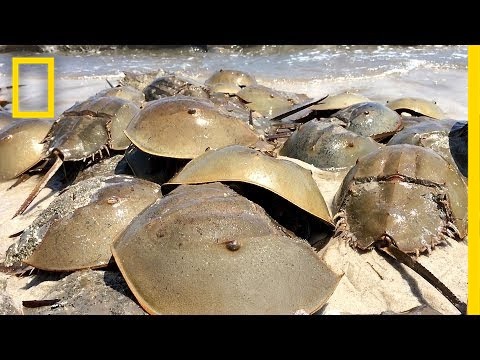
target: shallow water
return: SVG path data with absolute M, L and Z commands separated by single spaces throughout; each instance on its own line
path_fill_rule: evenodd
M 282 45 L 277 46 L 208 46 L 208 51 L 187 47 L 144 49 L 89 47 L 87 51 L 61 51 L 57 46 L 45 48 L 49 53 L 20 52 L 0 54 L 0 87 L 11 85 L 11 57 L 16 56 L 36 56 L 55 57 L 56 101 L 55 111 L 57 115 L 76 101 L 80 101 L 100 90 L 109 87 L 105 80 L 116 81 L 123 77 L 123 71 L 142 72 L 162 69 L 203 82 L 211 73 L 222 68 L 243 70 L 254 75 L 259 83 L 281 90 L 304 93 L 314 98 L 346 90 L 355 90 L 377 101 L 384 101 L 402 96 L 416 96 L 437 101 L 448 117 L 467 120 L 467 46 L 447 46 L 443 45 L 419 46 L 326 46 Z M 42 90 L 37 90 L 39 78 L 38 72 L 22 70 L 20 81 L 25 85 L 26 95 L 21 99 L 30 106 L 37 105 L 42 94 Z

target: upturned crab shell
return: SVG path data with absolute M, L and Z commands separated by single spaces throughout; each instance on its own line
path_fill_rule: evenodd
M 109 137 L 109 147 L 114 150 L 124 150 L 129 146 L 130 142 L 124 133 L 124 130 L 130 122 L 134 116 L 140 112 L 140 108 L 136 104 L 131 101 L 117 97 L 107 96 L 103 97 L 95 96 L 81 103 L 75 105 L 64 112 L 64 115 L 76 115 L 91 114 L 96 117 L 106 117 L 110 120 L 108 121 Z
M 300 126 L 287 140 L 279 151 L 279 155 L 295 158 L 311 164 L 320 169 L 335 169 L 353 166 L 359 157 L 378 149 L 382 146 L 370 138 L 361 136 L 338 125 L 327 123 L 314 119 Z
M 41 143 L 51 127 L 53 122 L 49 120 L 39 119 L 23 119 L 19 120 L 14 120 L 0 131 L 0 181 L 10 180 L 18 176 L 28 170 L 35 165 L 41 160 L 44 153 L 44 145 Z
M 132 143 L 144 152 L 154 155 L 175 158 L 191 159 L 203 154 L 208 147 L 213 149 L 233 144 L 252 145 L 260 139 L 245 123 L 238 119 L 230 116 L 217 108 L 208 100 L 182 96 L 176 96 L 149 102 L 132 120 L 124 132 Z
M 259 85 L 251 85 L 240 90 L 236 95 L 247 103 L 246 106 L 252 110 L 256 111 L 265 117 L 273 117 L 289 110 L 296 104 L 283 94 L 273 89 Z
M 424 115 L 436 119 L 441 119 L 445 118 L 445 115 L 441 108 L 433 101 L 429 101 L 421 98 L 409 97 L 405 97 L 403 98 L 399 98 L 391 101 L 387 101 L 386 106 L 400 114 L 404 112 L 410 113 L 415 116 Z
M 219 92 L 231 94 L 236 94 L 244 87 L 256 84 L 256 80 L 250 75 L 244 72 L 235 70 L 225 70 L 221 69 L 213 74 L 205 81 L 205 85 L 206 85 L 214 92 Z
M 96 94 L 95 97 L 115 97 L 130 101 L 139 107 L 143 104 L 145 100 L 145 96 L 143 92 L 130 86 L 117 86 L 117 87 L 105 89 Z
M 217 183 L 179 187 L 140 214 L 112 245 L 112 253 L 119 268 L 141 306 L 150 314 L 294 314 L 298 309 L 313 314 L 328 300 L 340 280 L 319 258 L 309 245 L 303 240 L 286 236 L 261 208 L 222 184 Z
M 417 253 L 431 250 L 435 245 L 447 239 L 463 239 L 467 232 L 467 189 L 458 172 L 445 160 L 433 150 L 413 145 L 402 144 L 388 146 L 360 158 L 355 166 L 348 173 L 334 199 L 334 208 L 338 214 L 333 218 L 337 220 L 337 233 L 354 245 L 365 250 L 386 236 L 393 240 L 399 249 L 408 253 Z
M 363 136 L 367 136 L 371 137 L 375 140 L 379 141 L 389 136 L 394 134 L 402 128 L 402 121 L 401 116 L 394 111 L 379 103 L 373 102 L 365 102 L 352 105 L 333 114 L 332 117 L 341 120 L 347 124 L 346 128 L 351 131 Z
M 315 105 L 310 108 L 313 110 L 340 110 L 352 105 L 365 102 L 369 102 L 371 100 L 366 97 L 360 94 L 353 93 L 348 91 L 329 96 L 328 98 L 324 100 L 319 104 Z
M 456 166 L 462 175 L 466 177 L 468 173 L 468 131 L 461 131 L 463 126 L 467 126 L 467 122 L 446 119 L 440 120 L 429 120 L 425 119 L 415 125 L 410 126 L 397 133 L 388 141 L 387 145 L 404 144 L 410 144 L 430 148 L 439 154 L 452 164 Z
M 249 183 L 268 190 L 274 193 L 329 225 L 333 225 L 327 206 L 324 199 L 311 175 L 311 172 L 292 162 L 271 157 L 253 149 L 237 145 L 232 145 L 213 151 L 208 151 L 191 161 L 173 178 L 168 182 L 162 185 L 162 190 L 168 191 L 177 185 L 184 184 L 195 184 L 222 181 L 231 181 Z
M 70 271 L 89 268 L 97 268 L 107 266 L 111 258 L 110 245 L 119 233 L 125 229 L 132 219 L 136 216 L 146 207 L 161 197 L 159 185 L 129 176 L 121 175 L 106 177 L 95 177 L 80 182 L 68 188 L 54 200 L 22 234 L 18 242 L 9 248 L 6 255 L 5 266 L 11 266 L 20 261 L 37 268 L 49 271 Z

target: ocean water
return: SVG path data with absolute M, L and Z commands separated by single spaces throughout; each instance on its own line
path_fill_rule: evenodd
M 88 46 L 81 50 L 66 51 L 63 46 L 44 46 L 42 52 L 22 51 L 0 53 L 0 89 L 11 85 L 11 57 L 55 57 L 55 112 L 58 116 L 63 110 L 97 92 L 108 87 L 106 79 L 114 83 L 122 78 L 125 71 L 141 73 L 161 69 L 202 82 L 218 69 L 239 69 L 254 75 L 259 83 L 280 90 L 303 93 L 315 98 L 347 90 L 356 91 L 376 101 L 384 102 L 398 97 L 411 96 L 434 100 L 445 112 L 448 117 L 461 120 L 467 120 L 467 46 L 453 45 L 405 46 L 366 46 L 330 45 L 326 46 L 282 45 L 260 46 L 211 46 L 201 49 L 197 47 L 145 48 L 106 46 Z M 45 104 L 45 76 L 27 66 L 21 70 L 20 83 L 26 85 L 20 90 L 22 107 L 37 109 Z M 8 96 L 8 90 L 1 89 L 0 98 Z

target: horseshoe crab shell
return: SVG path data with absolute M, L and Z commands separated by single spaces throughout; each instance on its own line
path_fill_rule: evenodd
M 425 119 L 417 124 L 404 129 L 393 136 L 386 145 L 405 144 L 410 144 L 430 148 L 442 156 L 450 163 L 456 166 L 462 175 L 466 177 L 468 173 L 468 131 L 466 130 L 467 122 L 446 119 L 440 120 L 427 120 Z
M 140 112 L 140 108 L 131 101 L 123 99 L 119 97 L 106 96 L 104 97 L 95 96 L 81 103 L 77 104 L 65 111 L 65 115 L 80 115 L 91 113 L 97 117 L 101 117 L 105 116 L 109 118 L 110 148 L 114 150 L 124 150 L 129 146 L 130 142 L 124 133 L 124 130 L 135 115 L 136 115 Z
M 110 246 L 115 238 L 130 222 L 135 216 L 161 196 L 159 185 L 129 176 L 121 175 L 106 177 L 95 177 L 80 182 L 68 188 L 49 205 L 39 216 L 22 234 L 18 242 L 12 245 L 7 251 L 5 265 L 11 266 L 20 261 L 40 269 L 51 271 L 70 271 L 89 268 L 97 268 L 105 266 L 109 263 L 111 256 Z
M 288 97 L 281 93 L 265 86 L 257 85 L 250 85 L 240 90 L 236 95 L 247 103 L 246 106 L 252 110 L 256 111 L 265 117 L 273 117 L 289 110 L 290 110 L 295 103 L 287 98 Z
M 143 92 L 130 86 L 117 86 L 117 87 L 105 89 L 96 94 L 95 97 L 116 97 L 125 100 L 133 102 L 137 106 L 141 107 L 145 100 L 145 96 Z
M 332 95 L 327 98 L 320 103 L 311 107 L 312 110 L 320 110 L 324 111 L 329 110 L 340 110 L 355 104 L 371 101 L 368 98 L 360 94 L 358 94 L 348 91 L 337 94 Z
M 260 139 L 244 122 L 225 113 L 216 108 L 210 101 L 181 96 L 176 96 L 150 102 L 132 120 L 125 131 L 126 136 L 131 140 L 134 145 L 143 151 L 152 155 L 176 158 L 192 159 L 202 154 L 208 148 L 218 148 L 233 144 L 252 145 Z
M 376 242 L 387 236 L 394 240 L 397 247 L 404 252 L 415 253 L 430 251 L 437 244 L 449 238 L 462 239 L 467 235 L 467 189 L 460 175 L 449 163 L 431 149 L 405 144 L 388 146 L 360 158 L 357 163 L 348 173 L 334 199 L 334 203 L 337 214 L 337 232 L 351 243 L 364 250 L 369 248 Z
M 222 181 L 244 182 L 258 186 L 278 195 L 303 210 L 326 223 L 332 225 L 331 219 L 325 201 L 309 171 L 292 162 L 271 157 L 253 149 L 237 145 L 232 145 L 213 151 L 208 151 L 191 161 L 173 178 L 168 182 L 162 185 L 162 190 L 169 190 L 176 185 L 187 184 L 195 184 Z
M 399 98 L 391 101 L 387 101 L 386 106 L 400 114 L 404 112 L 408 113 L 414 116 L 424 115 L 436 119 L 441 119 L 445 118 L 445 115 L 441 108 L 433 101 L 429 101 L 421 98 L 407 97 Z
M 214 92 L 219 92 L 231 94 L 236 94 L 243 88 L 251 85 L 256 84 L 256 80 L 250 75 L 244 72 L 235 70 L 225 70 L 221 69 L 213 74 L 205 81 L 205 85 L 206 85 Z
M 359 157 L 375 150 L 383 146 L 370 138 L 361 136 L 338 125 L 327 123 L 314 119 L 300 126 L 287 140 L 279 151 L 279 155 L 295 158 L 311 164 L 320 169 L 335 169 L 349 167 L 353 166 Z
M 76 161 L 83 160 L 98 153 L 107 145 L 109 140 L 108 127 L 108 117 L 98 117 L 90 115 L 74 116 L 70 116 L 62 115 L 53 125 L 45 139 L 46 144 L 49 146 L 48 153 L 52 153 L 55 149 L 62 153 L 64 160 L 69 161 Z
M 24 119 L 11 121 L 9 125 L 0 130 L 0 181 L 4 181 L 12 179 L 27 171 L 41 160 L 44 154 L 44 145 L 42 142 L 51 127 L 53 122 L 49 120 L 39 119 Z
M 183 95 L 184 96 L 199 98 L 208 98 L 209 96 L 208 91 L 201 85 L 194 84 L 192 80 L 187 79 L 174 75 L 165 75 L 154 80 L 144 88 L 143 93 L 145 94 L 145 98 L 147 102 L 167 97 Z
M 316 311 L 328 300 L 340 279 L 331 272 L 307 243 L 300 239 L 286 236 L 261 208 L 222 184 L 209 184 L 180 186 L 140 214 L 112 245 L 112 253 L 119 268 L 135 296 L 144 309 L 151 314 L 292 314 L 299 310 L 309 313 Z
M 332 115 L 332 117 L 341 120 L 347 124 L 347 129 L 363 136 L 367 136 L 371 137 L 375 140 L 379 141 L 393 134 L 394 134 L 402 128 L 402 121 L 401 116 L 394 111 L 379 103 L 373 102 L 365 102 L 363 103 L 358 103 L 339 111 Z

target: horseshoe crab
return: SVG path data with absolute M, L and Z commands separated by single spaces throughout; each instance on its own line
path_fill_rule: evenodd
M 90 156 L 94 161 L 96 154 L 102 159 L 104 149 L 109 155 L 109 149 L 118 150 L 126 149 L 129 143 L 128 139 L 124 136 L 123 131 L 131 116 L 139 111 L 138 107 L 132 103 L 119 98 L 109 97 L 102 97 L 89 99 L 68 109 L 56 120 L 43 140 L 44 150 L 43 159 L 53 157 L 56 161 L 32 191 L 15 214 L 15 216 L 23 213 L 34 199 L 65 161 L 86 161 Z
M 160 186 L 156 184 L 129 176 L 121 175 L 115 175 L 108 177 L 95 177 L 80 182 L 68 188 L 55 199 L 21 235 L 19 241 L 14 244 L 7 250 L 5 262 L 5 266 L 12 266 L 17 263 L 21 262 L 43 270 L 52 271 L 70 271 L 89 268 L 107 267 L 111 257 L 110 245 L 115 238 L 130 222 L 141 211 L 160 197 Z
M 402 121 L 400 116 L 394 111 L 379 103 L 373 102 L 364 102 L 356 104 L 350 106 L 333 114 L 331 117 L 343 121 L 346 125 L 347 129 L 363 136 L 367 136 L 371 137 L 375 140 L 380 141 L 394 134 L 402 128 Z
M 378 149 L 382 146 L 370 138 L 361 136 L 338 125 L 327 123 L 314 119 L 300 126 L 287 140 L 279 151 L 279 155 L 295 158 L 311 164 L 320 169 L 335 169 L 349 167 L 353 166 L 359 157 Z
M 132 120 L 125 130 L 126 135 L 136 147 L 147 153 L 158 156 L 185 159 L 192 159 L 203 153 L 208 148 L 218 148 L 233 144 L 252 145 L 259 141 L 259 137 L 243 122 L 218 109 L 210 101 L 183 96 L 176 96 L 149 102 Z
M 145 100 L 145 96 L 143 92 L 134 88 L 130 86 L 116 86 L 118 87 L 109 88 L 101 91 L 93 97 L 117 97 L 121 99 L 133 102 L 138 107 L 142 106 Z
M 353 247 L 365 250 L 376 248 L 382 250 L 416 271 L 423 270 L 423 276 L 433 284 L 439 280 L 405 253 L 415 254 L 419 256 L 422 252 L 431 252 L 437 244 L 451 240 L 463 240 L 467 234 L 467 189 L 460 175 L 449 163 L 431 149 L 407 144 L 387 146 L 360 158 L 357 163 L 348 173 L 334 199 L 336 230 L 336 237 L 346 241 Z M 465 306 L 442 284 L 434 285 L 461 311 L 465 311 Z
M 108 117 L 110 120 L 108 124 L 110 141 L 109 148 L 113 150 L 124 150 L 129 146 L 130 142 L 123 132 L 134 116 L 140 112 L 140 108 L 131 101 L 123 99 L 119 97 L 107 96 L 102 97 L 98 96 L 95 96 L 81 103 L 77 104 L 65 111 L 65 115 L 81 116 L 83 114 L 89 114 L 93 113 L 93 116 L 102 117 Z
M 352 105 L 360 103 L 368 102 L 371 100 L 366 97 L 360 94 L 355 93 L 348 91 L 329 96 L 326 100 L 321 103 L 311 107 L 312 110 L 314 110 L 318 117 L 328 117 L 332 115 L 336 112 Z
M 405 144 L 410 144 L 430 148 L 439 154 L 451 164 L 456 166 L 462 175 L 468 177 L 468 139 L 467 122 L 446 119 L 444 120 L 429 120 L 425 119 L 417 124 L 404 129 L 393 136 L 386 145 Z
M 145 99 L 147 102 L 166 97 L 176 96 L 180 95 L 189 96 L 197 98 L 208 98 L 209 96 L 208 92 L 201 84 L 194 84 L 192 80 L 188 80 L 175 75 L 166 75 L 168 76 L 163 76 L 156 79 L 143 89 L 143 93 L 145 94 Z
M 112 245 L 112 253 L 119 268 L 141 306 L 150 314 L 292 314 L 299 310 L 309 313 L 316 311 L 328 300 L 340 279 L 331 272 L 307 243 L 300 239 L 286 236 L 278 225 L 271 220 L 262 208 L 236 193 L 225 185 L 214 183 L 210 184 L 180 186 L 140 214 Z
M 240 90 L 236 95 L 244 101 L 245 101 L 248 108 L 259 113 L 264 117 L 273 117 L 289 110 L 297 103 L 280 92 L 264 86 L 258 85 L 250 85 Z M 304 97 L 302 100 L 306 100 Z
M 28 170 L 37 164 L 42 158 L 44 146 L 41 142 L 50 130 L 53 122 L 45 119 L 18 119 L 11 122 L 0 131 L 0 181 L 5 181 L 15 178 Z
M 233 145 L 216 150 L 208 151 L 191 161 L 173 178 L 168 182 L 162 185 L 162 193 L 167 193 L 177 186 L 183 184 L 196 184 L 220 181 L 232 183 L 236 190 L 247 196 L 254 197 L 279 223 L 306 238 L 310 235 L 309 227 L 320 222 L 328 226 L 333 226 L 327 206 L 324 199 L 311 175 L 311 172 L 292 162 L 271 157 L 253 149 L 238 145 Z M 296 223 L 299 219 L 306 223 Z
M 431 118 L 437 119 L 441 119 L 445 118 L 445 114 L 441 109 L 436 103 L 435 101 L 428 101 L 424 99 L 420 98 L 410 97 L 406 97 L 402 98 L 399 98 L 392 101 L 387 101 L 386 106 L 400 114 L 405 113 L 409 114 L 412 116 L 427 116 Z
M 242 88 L 256 84 L 256 80 L 250 75 L 244 72 L 235 70 L 226 70 L 220 69 L 220 70 L 211 75 L 205 82 L 205 85 L 209 87 L 212 92 L 218 92 L 225 93 L 233 95 L 238 93 Z

